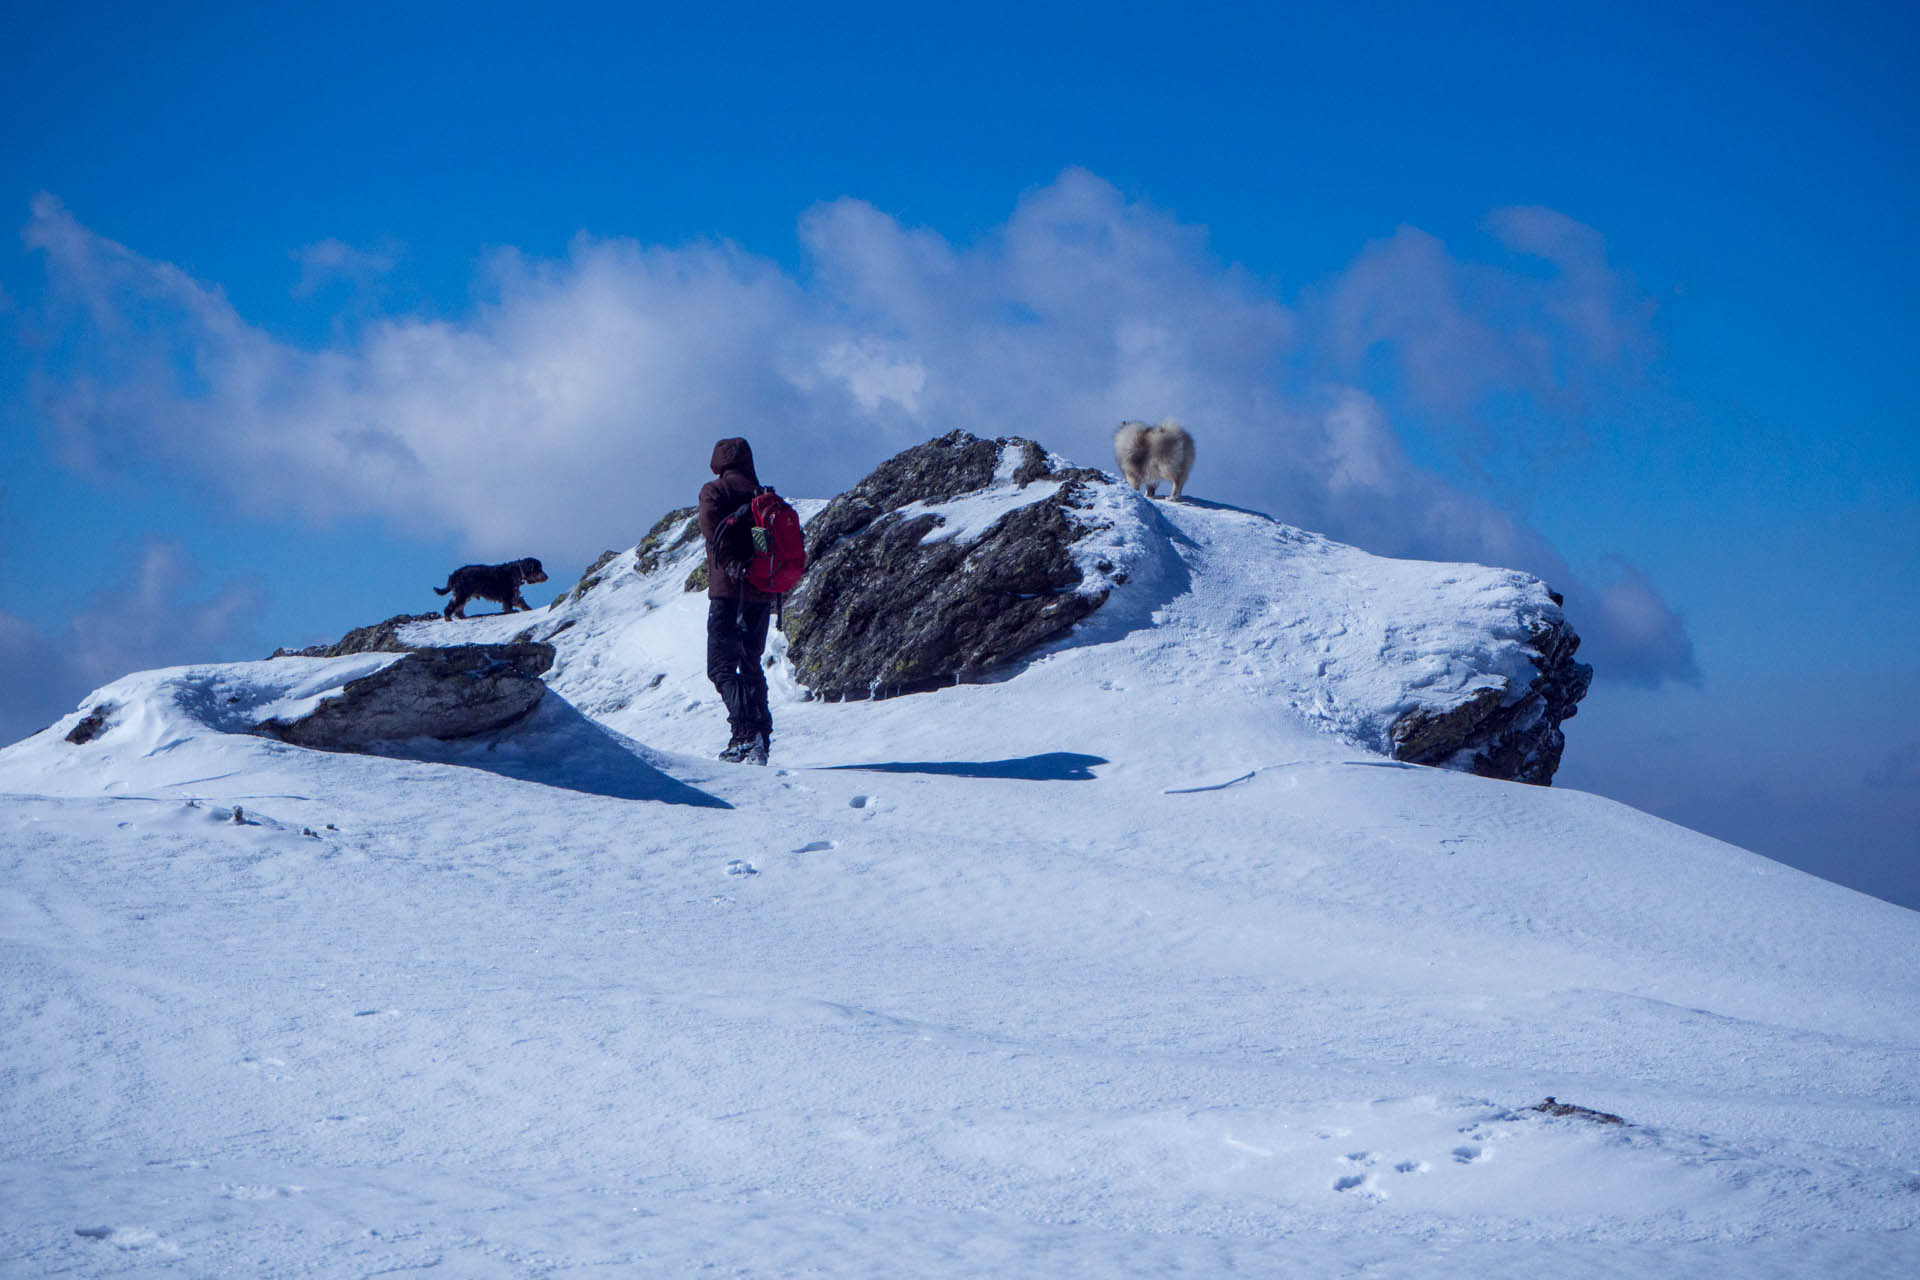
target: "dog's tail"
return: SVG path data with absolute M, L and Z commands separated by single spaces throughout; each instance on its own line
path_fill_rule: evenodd
M 447 595 L 451 593 L 451 586 L 435 587 L 433 589 L 436 594 L 443 595 Z

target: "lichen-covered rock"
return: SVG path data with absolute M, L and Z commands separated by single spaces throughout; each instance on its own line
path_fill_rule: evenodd
M 1413 763 L 1440 765 L 1487 776 L 1548 786 L 1557 770 L 1566 743 L 1560 725 L 1577 713 L 1577 703 L 1586 695 L 1594 673 L 1591 666 L 1573 660 L 1581 639 L 1562 618 L 1540 624 L 1531 634 L 1527 646 L 1535 655 L 1536 677 L 1518 694 L 1504 682 L 1477 690 L 1465 701 L 1444 711 L 1413 710 L 1399 718 L 1390 728 L 1393 758 Z
M 543 642 L 497 645 L 478 644 L 416 650 L 378 671 L 347 683 L 337 695 L 322 700 L 312 712 L 292 721 L 270 720 L 256 727 L 258 732 L 303 746 L 332 751 L 361 751 L 376 743 L 414 738 L 458 739 L 501 729 L 533 710 L 547 691 L 541 675 L 553 665 L 555 648 Z
M 294 657 L 338 657 L 371 652 L 408 652 L 418 647 L 403 641 L 397 636 L 400 628 L 416 622 L 436 622 L 443 619 L 440 613 L 430 612 L 417 615 L 396 615 L 378 623 L 353 629 L 333 644 L 312 646 L 296 650 L 276 649 L 271 658 Z
M 1100 525 L 1086 517 L 1090 483 L 1112 483 L 1100 472 L 1061 466 L 1034 442 L 1017 438 L 987 440 L 957 431 L 894 456 L 820 512 L 806 527 L 810 569 L 784 607 L 789 660 L 801 685 L 830 700 L 889 697 L 974 679 L 1008 668 L 1100 607 L 1114 583 L 1091 580 L 1071 548 Z M 964 516 L 985 524 L 961 532 L 948 523 Z M 953 503 L 976 498 L 979 509 L 958 510 Z
M 652 572 L 675 553 L 699 537 L 697 508 L 690 506 L 672 510 L 659 519 L 635 547 L 635 568 L 638 573 L 647 574 Z
M 555 597 L 548 607 L 549 611 L 558 610 L 566 604 L 580 599 L 601 580 L 601 572 L 621 554 L 613 550 L 606 550 L 589 565 L 574 588 Z

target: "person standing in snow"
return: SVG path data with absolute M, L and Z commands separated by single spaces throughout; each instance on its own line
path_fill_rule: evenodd
M 754 497 L 760 487 L 749 442 L 736 436 L 717 441 L 709 465 L 716 478 L 703 486 L 698 497 L 698 522 L 706 547 L 708 579 L 707 672 L 726 708 L 732 736 L 718 758 L 732 762 L 767 764 L 772 726 L 763 661 L 773 597 L 752 587 L 740 572 L 744 562 L 733 550 L 715 545 L 719 524 Z

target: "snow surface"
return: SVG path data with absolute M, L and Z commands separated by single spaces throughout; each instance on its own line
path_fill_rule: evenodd
M 774 768 L 716 763 L 725 723 L 702 673 L 704 599 L 678 590 L 694 551 L 646 578 L 618 560 L 595 588 L 548 611 L 417 626 L 413 640 L 553 635 L 553 698 L 494 746 L 411 743 L 384 757 L 318 753 L 243 732 L 380 665 L 383 655 L 194 667 L 129 676 L 86 701 L 117 706 L 99 739 L 64 742 L 79 713 L 0 754 L 0 1272 L 11 1275 L 723 1274 L 868 1276 L 1455 1275 L 1903 1275 L 1920 1273 L 1919 916 L 1596 797 L 1393 763 L 1378 751 L 1394 714 L 1529 675 L 1520 642 L 1551 605 L 1537 581 L 1499 569 L 1380 560 L 1246 512 L 1126 497 L 1090 514 L 1128 583 L 1072 637 L 1010 679 L 869 704 L 808 701 L 776 661 Z M 1620 1127 L 1527 1109 L 1547 1095 L 1625 1117 Z

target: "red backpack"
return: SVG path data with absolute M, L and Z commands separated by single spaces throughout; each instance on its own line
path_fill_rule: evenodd
M 752 499 L 725 518 L 716 529 L 715 546 L 729 550 L 724 570 L 737 581 L 743 580 L 758 591 L 781 596 L 796 585 L 807 566 L 802 527 L 796 510 L 770 487 L 761 487 Z

